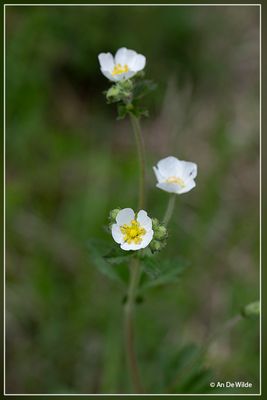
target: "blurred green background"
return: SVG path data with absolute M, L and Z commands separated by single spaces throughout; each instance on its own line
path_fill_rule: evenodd
M 253 385 L 251 393 L 258 393 L 259 376 L 258 321 L 244 319 L 230 331 L 222 335 L 210 348 L 201 365 L 194 353 L 209 333 L 220 328 L 225 321 L 239 313 L 241 307 L 259 298 L 259 212 L 258 207 L 259 155 L 259 46 L 258 39 L 259 7 L 7 7 L 6 12 L 6 106 L 7 110 L 6 153 L 7 162 L 6 181 L 7 259 L 6 280 L 6 393 L 130 393 L 130 388 L 126 372 L 122 344 L 122 298 L 126 293 L 99 273 L 91 259 L 87 245 L 89 239 L 95 237 L 113 242 L 104 228 L 110 209 L 117 207 L 136 207 L 138 175 L 134 138 L 127 120 L 116 121 L 116 106 L 106 104 L 102 92 L 109 87 L 109 81 L 100 73 L 97 56 L 101 52 L 114 52 L 123 45 L 147 56 L 146 76 L 158 83 L 158 89 L 142 102 L 150 109 L 150 118 L 142 120 L 147 154 L 148 213 L 161 219 L 168 200 L 168 194 L 156 188 L 152 167 L 159 159 L 169 155 L 196 162 L 199 167 L 197 186 L 193 191 L 178 198 L 175 214 L 170 225 L 170 241 L 160 257 L 165 258 L 178 255 L 188 261 L 189 266 L 179 284 L 150 290 L 138 307 L 137 326 L 138 356 L 147 393 L 209 393 L 209 381 L 250 381 Z M 249 393 L 248 389 L 231 389 L 231 393 Z M 168 380 L 178 382 L 171 390 L 168 386 Z

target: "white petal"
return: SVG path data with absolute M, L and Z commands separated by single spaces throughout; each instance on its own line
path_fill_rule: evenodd
M 194 162 L 180 161 L 181 162 L 182 170 L 182 174 L 181 178 L 185 180 L 189 178 L 192 179 L 196 178 L 197 174 L 197 164 L 193 163 Z
M 119 226 L 126 224 L 130 224 L 133 219 L 135 219 L 135 215 L 134 211 L 130 208 L 125 208 L 121 210 L 120 210 L 118 214 L 117 213 L 116 222 L 117 222 Z
M 117 81 L 120 81 L 124 79 L 128 79 L 132 77 L 132 76 L 136 74 L 136 72 L 134 71 L 129 71 L 124 73 L 118 74 L 113 76 L 113 79 Z
M 140 244 L 136 244 L 132 243 L 131 244 L 127 243 L 122 243 L 121 246 L 122 250 L 139 250 L 143 247 L 141 247 L 141 242 Z
M 186 186 L 184 187 L 175 183 L 164 183 L 166 182 L 158 183 L 156 186 L 161 189 L 167 192 L 171 193 L 182 194 L 187 192 L 194 188 L 196 185 L 196 184 L 194 180 L 190 180 L 186 182 Z
M 133 250 L 131 244 L 129 244 L 125 242 L 126 243 L 122 243 L 120 247 L 122 247 L 120 248 L 127 251 L 132 250 Z
M 114 59 L 111 53 L 100 53 L 98 56 L 99 61 L 101 68 L 101 70 L 110 71 L 111 73 L 114 67 Z
M 160 173 L 162 175 L 166 178 L 173 176 L 181 176 L 182 166 L 180 160 L 172 156 L 167 157 L 159 161 L 157 165 Z
M 157 187 L 167 192 L 172 193 L 179 193 L 179 188 L 180 186 L 174 183 L 161 182 L 156 184 Z
M 115 63 L 117 64 L 121 64 L 123 67 L 126 63 L 129 67 L 129 65 L 135 57 L 137 53 L 133 50 L 130 50 L 124 47 L 122 48 L 121 48 L 116 52 L 115 59 Z
M 113 76 L 110 71 L 103 70 L 101 69 L 102 74 L 106 77 L 111 81 L 115 82 L 117 81 L 116 76 Z
M 126 243 L 122 243 L 120 247 L 124 250 L 128 251 L 129 250 L 138 250 L 142 248 L 142 243 L 136 244 L 133 243 L 129 244 L 125 242 Z
M 140 224 L 143 227 L 147 230 L 150 230 L 152 227 L 152 221 L 150 217 L 148 217 L 147 212 L 143 210 L 138 211 L 137 220 Z
M 196 185 L 195 181 L 193 180 L 194 179 L 190 180 L 186 182 L 186 186 L 181 188 L 181 190 L 180 188 L 178 194 L 181 194 L 186 193 L 193 189 Z
M 157 167 L 153 167 L 153 170 L 155 174 L 158 181 L 159 182 L 165 181 L 166 179 L 160 172 L 158 168 Z
M 130 68 L 131 69 L 137 72 L 143 70 L 146 64 L 146 60 L 145 56 L 141 55 L 142 54 L 137 54 L 133 60 L 128 63 L 128 64 Z
M 148 230 L 146 234 L 143 236 L 141 244 L 143 246 L 140 248 L 144 248 L 148 246 L 148 245 L 151 241 L 153 237 L 154 233 L 155 232 L 151 229 L 149 230 Z
M 113 224 L 112 227 L 112 236 L 115 242 L 119 243 L 120 245 L 123 241 L 123 235 L 118 224 Z

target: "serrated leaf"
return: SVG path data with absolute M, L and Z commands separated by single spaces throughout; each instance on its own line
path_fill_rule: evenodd
M 117 119 L 120 120 L 124 119 L 126 116 L 128 112 L 128 111 L 125 105 L 123 104 L 119 104 L 117 108 L 118 114 Z
M 131 253 L 126 252 L 122 253 L 122 250 L 113 248 L 110 250 L 103 256 L 106 261 L 111 264 L 117 264 L 128 263 L 133 256 L 134 255 L 130 252 Z
M 162 286 L 166 284 L 172 284 L 178 281 L 185 269 L 189 265 L 185 261 L 181 259 L 163 260 L 158 260 L 152 257 L 147 257 L 142 259 L 143 269 L 148 279 L 142 279 L 140 289 L 139 291 L 143 291 L 149 288 L 158 286 Z
M 103 274 L 112 280 L 116 281 L 117 283 L 124 284 L 124 281 L 121 276 L 117 267 L 115 267 L 105 259 L 104 254 L 108 254 L 111 250 L 110 246 L 106 243 L 102 241 L 96 240 L 91 240 L 87 242 L 87 247 L 89 250 L 89 256 L 94 266 Z
M 153 81 L 149 80 L 140 80 L 135 83 L 133 91 L 133 98 L 135 99 L 139 99 L 150 93 L 156 89 L 157 87 L 157 86 Z
M 127 110 L 132 114 L 137 118 L 143 117 L 141 116 L 148 117 L 149 115 L 149 111 L 147 109 L 139 107 L 137 104 L 137 102 L 133 102 L 131 106 L 132 106 L 130 110 Z

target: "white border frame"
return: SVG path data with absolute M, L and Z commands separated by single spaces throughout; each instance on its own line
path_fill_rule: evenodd
M 3 15 L 3 50 L 4 54 L 3 61 L 3 79 L 4 83 L 3 98 L 3 129 L 4 133 L 3 138 L 4 153 L 3 162 L 3 174 L 4 188 L 3 193 L 4 197 L 3 202 L 4 207 L 3 212 L 3 219 L 4 223 L 3 232 L 4 243 L 3 256 L 4 266 L 3 289 L 4 296 L 3 303 L 3 321 L 4 331 L 3 346 L 4 366 L 3 370 L 4 388 L 4 396 L 97 396 L 158 396 L 212 396 L 262 396 L 262 303 L 262 222 L 261 218 L 262 212 L 262 125 L 262 8 L 260 3 L 250 4 L 231 4 L 227 3 L 217 4 L 196 4 L 192 3 L 174 4 L 169 3 L 165 4 L 137 4 L 139 3 L 131 4 L 85 4 L 81 3 L 75 4 L 48 4 L 44 3 L 36 4 L 29 3 L 21 4 L 9 4 L 5 3 L 3 6 L 4 10 Z M 164 7 L 181 7 L 185 6 L 190 7 L 208 7 L 231 6 L 235 7 L 240 6 L 255 7 L 259 7 L 259 254 L 259 282 L 260 304 L 260 309 L 259 328 L 260 332 L 259 349 L 259 393 L 247 393 L 241 394 L 226 393 L 222 394 L 218 393 L 198 394 L 104 394 L 106 393 L 98 394 L 48 394 L 36 393 L 32 394 L 16 393 L 6 393 L 6 328 L 5 317 L 6 295 L 5 285 L 6 279 L 6 220 L 5 216 L 6 200 L 6 194 L 5 190 L 6 186 L 6 156 L 5 152 L 6 146 L 6 106 L 5 102 L 6 96 L 6 65 L 5 61 L 6 53 L 6 7 L 11 7 L 13 6 L 20 7 L 35 6 L 52 7 L 56 6 L 61 7 L 82 6 L 86 7 L 91 6 L 103 7 L 107 6 L 111 7 L 115 6 L 117 7 L 130 6 L 141 7 L 145 6 Z

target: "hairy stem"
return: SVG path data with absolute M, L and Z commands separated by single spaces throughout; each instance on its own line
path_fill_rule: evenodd
M 138 367 L 137 360 L 134 347 L 134 309 L 137 289 L 138 287 L 140 275 L 140 264 L 138 259 L 133 259 L 133 260 L 130 266 L 130 274 L 131 276 L 128 291 L 127 299 L 124 310 L 124 321 L 125 343 L 128 367 L 133 387 L 135 393 L 143 393 Z
M 136 143 L 139 161 L 139 168 L 140 172 L 139 177 L 139 201 L 138 206 L 139 210 L 143 208 L 145 204 L 145 151 L 143 138 L 141 130 L 140 123 L 138 118 L 132 114 L 130 114 L 130 118 L 131 120 L 132 126 L 135 136 Z
M 130 376 L 135 393 L 144 393 L 140 379 L 134 343 L 134 312 L 136 296 L 137 291 L 140 278 L 140 260 L 135 257 L 129 267 L 130 269 L 130 279 L 127 298 L 124 310 L 124 322 L 125 348 L 128 367 Z M 143 208 L 145 203 L 145 154 L 144 145 L 139 119 L 131 113 L 130 117 L 135 137 L 139 162 L 139 195 L 138 206 L 139 210 Z
M 174 193 L 172 193 L 169 198 L 169 201 L 166 209 L 165 214 L 163 218 L 163 223 L 166 227 L 167 226 L 172 216 L 174 210 L 176 198 L 177 195 Z

